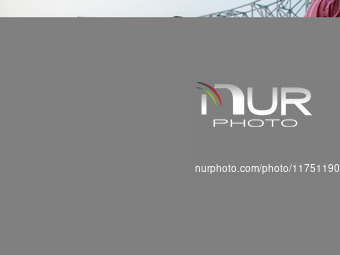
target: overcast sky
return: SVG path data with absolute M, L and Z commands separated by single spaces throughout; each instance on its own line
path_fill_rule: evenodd
M 4 17 L 32 17 L 36 16 L 41 17 L 48 17 L 52 16 L 63 17 L 75 17 L 80 16 L 101 17 L 170 17 L 178 15 L 188 17 L 195 17 L 203 15 L 236 7 L 246 3 L 252 2 L 254 0 L 0 0 L 0 16 Z

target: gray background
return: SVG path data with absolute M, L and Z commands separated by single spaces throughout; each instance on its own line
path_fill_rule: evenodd
M 205 161 L 225 160 L 233 163 L 265 161 L 269 163 L 303 161 L 338 161 L 338 139 L 339 118 L 338 85 L 340 24 L 338 20 L 286 19 L 2 19 L 0 23 L 1 42 L 0 47 L 0 253 L 8 255 L 83 254 L 148 254 L 242 255 L 333 254 L 339 254 L 339 176 L 320 176 L 201 176 L 193 174 L 193 165 L 203 157 Z M 211 132 L 199 115 L 199 93 L 195 87 L 196 80 L 211 83 L 230 83 L 246 87 L 253 86 L 263 93 L 273 85 L 306 87 L 312 91 L 312 100 L 308 106 L 314 117 L 302 120 L 299 128 L 286 130 L 278 129 L 221 131 Z M 203 140 L 206 147 L 200 149 Z

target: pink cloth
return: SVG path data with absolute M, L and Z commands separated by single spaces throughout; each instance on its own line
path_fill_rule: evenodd
M 308 10 L 305 16 L 306 17 L 340 17 L 340 0 L 313 0 L 313 1 Z

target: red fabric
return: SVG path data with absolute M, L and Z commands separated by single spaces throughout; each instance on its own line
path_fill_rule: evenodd
M 313 1 L 308 10 L 305 16 L 306 17 L 340 17 L 340 0 L 313 0 Z

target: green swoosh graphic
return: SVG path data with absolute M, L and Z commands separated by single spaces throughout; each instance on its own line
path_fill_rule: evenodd
M 197 88 L 202 90 L 206 92 L 208 94 L 210 94 L 209 95 L 213 100 L 216 106 L 217 106 L 216 100 L 215 99 L 211 93 L 210 93 L 211 92 L 207 90 L 199 87 L 197 87 Z

